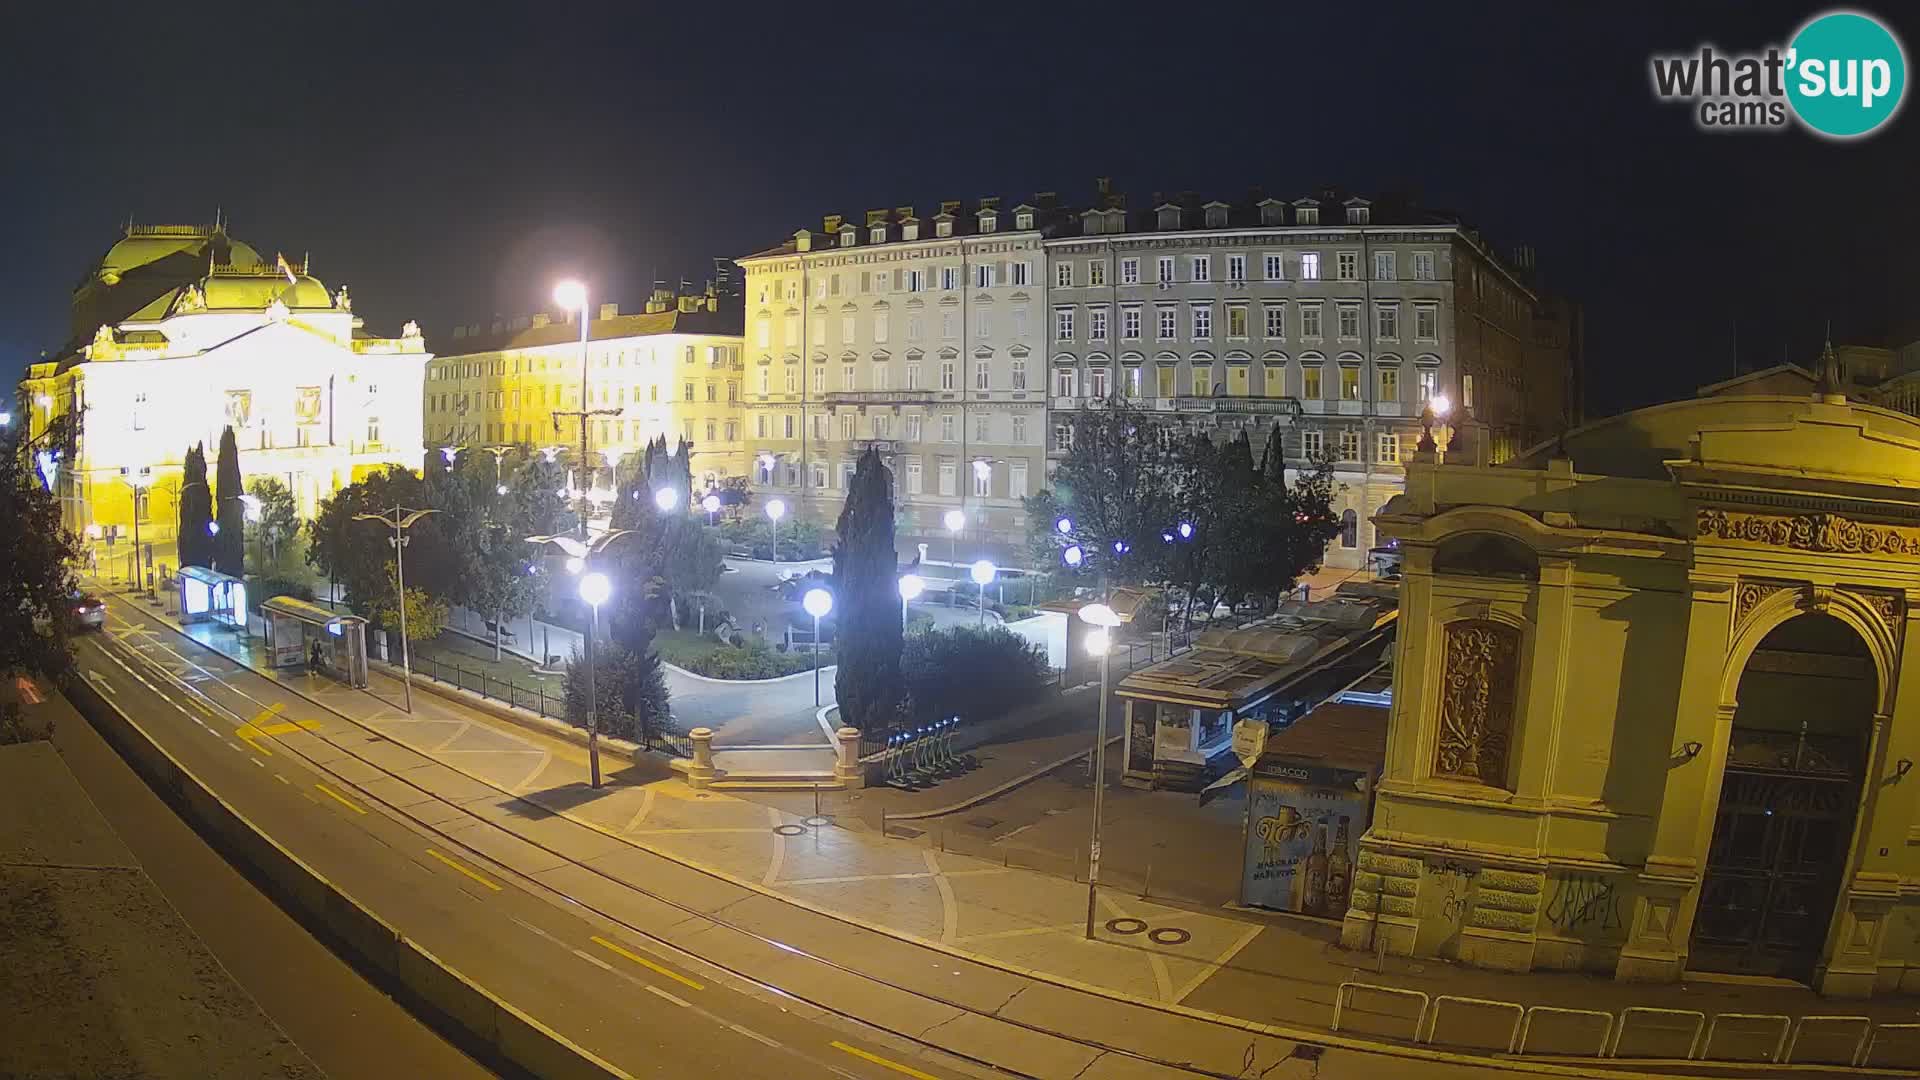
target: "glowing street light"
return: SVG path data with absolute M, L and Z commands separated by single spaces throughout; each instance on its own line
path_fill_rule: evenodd
M 10 411 L 0 410 L 0 428 L 10 426 L 13 417 Z
M 657 508 L 664 513 L 671 512 L 678 503 L 678 490 L 670 486 L 657 489 L 653 494 L 653 500 Z
M 1079 544 L 1069 546 L 1062 551 L 1062 560 L 1068 568 L 1078 569 L 1084 562 L 1085 554 L 1083 549 Z
M 780 521 L 786 512 L 786 504 L 780 499 L 776 498 L 769 501 L 764 509 L 771 522 L 772 540 L 772 560 L 773 564 L 778 564 L 778 530 Z
M 898 581 L 898 589 L 902 605 L 902 618 L 903 630 L 908 618 L 908 606 L 909 602 L 919 597 L 925 591 L 925 580 L 918 575 L 914 574 L 907 574 L 900 577 Z
M 403 683 L 405 694 L 405 711 L 411 714 L 411 681 L 410 658 L 407 635 L 404 576 L 404 549 L 411 541 L 406 532 L 422 518 L 438 511 L 432 508 L 408 511 L 397 504 L 391 513 L 386 515 L 362 513 L 355 515 L 354 520 L 372 520 L 391 528 L 394 535 L 388 539 L 396 554 L 396 594 L 403 666 Z
M 943 524 L 950 534 L 950 564 L 957 564 L 957 537 L 964 528 L 966 523 L 966 515 L 961 509 L 949 509 L 943 516 Z
M 588 464 L 588 441 L 590 402 L 588 382 L 589 376 L 589 295 L 586 285 L 578 280 L 568 279 L 557 283 L 553 295 L 556 304 L 568 311 L 577 311 L 580 330 L 579 345 L 579 358 L 581 379 L 579 408 L 581 468 L 585 469 Z M 579 515 L 579 536 L 583 541 L 587 538 L 589 510 L 583 505 Z M 590 475 L 585 486 L 591 488 Z
M 1091 603 L 1079 608 L 1078 616 L 1094 628 L 1086 637 L 1086 647 L 1091 654 L 1100 657 L 1101 674 L 1095 744 L 1093 750 L 1094 794 L 1092 826 L 1089 853 L 1088 901 L 1085 934 L 1090 941 L 1094 936 L 1096 897 L 1101 846 L 1102 809 L 1105 775 L 1106 720 L 1109 706 L 1108 697 L 1112 632 L 1122 622 L 1117 613 L 1106 603 Z
M 1070 535 L 1073 529 L 1073 522 L 1068 516 L 1062 516 L 1055 523 L 1056 532 L 1063 536 Z
M 721 506 L 721 501 L 717 494 L 709 492 L 701 501 L 701 506 L 709 514 L 709 525 L 712 526 L 718 510 Z
M 813 658 L 815 701 L 816 708 L 820 705 L 820 673 L 819 655 L 821 640 L 820 620 L 831 611 L 833 604 L 833 595 L 825 588 L 815 588 L 810 590 L 803 596 L 802 607 L 814 620 Z
M 217 521 L 209 521 L 207 524 L 207 531 L 210 536 L 217 536 L 220 530 L 219 525 Z
M 565 568 L 568 573 L 577 575 L 584 569 L 585 563 L 583 558 L 571 556 L 566 559 L 564 564 Z
M 1192 538 L 1194 531 L 1194 525 L 1189 521 L 1183 521 L 1179 522 L 1176 528 L 1177 535 L 1183 540 L 1187 540 Z
M 997 574 L 997 567 L 990 560 L 981 559 L 972 564 L 969 571 L 970 579 L 978 586 L 979 596 L 978 608 L 980 624 L 984 624 L 984 603 L 985 587 L 993 581 Z
M 597 699 L 595 681 L 595 641 L 597 634 L 599 608 L 611 595 L 611 582 L 605 573 L 595 571 L 581 576 L 578 587 L 580 596 L 591 608 L 590 627 L 586 647 L 587 683 L 587 728 L 591 786 L 596 789 L 602 785 L 598 749 Z
M 452 467 L 458 454 L 463 447 L 450 445 L 445 447 L 440 448 L 440 452 L 446 464 Z

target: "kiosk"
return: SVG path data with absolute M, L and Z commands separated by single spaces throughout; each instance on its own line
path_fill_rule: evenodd
M 266 628 L 266 649 L 272 665 L 278 668 L 299 668 L 309 664 L 318 645 L 321 672 L 357 688 L 368 686 L 367 658 L 365 640 L 366 619 L 338 612 L 289 596 L 276 596 L 260 605 Z
M 179 569 L 177 576 L 180 611 L 183 623 L 214 622 L 245 631 L 247 625 L 248 604 L 245 584 L 241 579 L 202 567 L 187 566 Z

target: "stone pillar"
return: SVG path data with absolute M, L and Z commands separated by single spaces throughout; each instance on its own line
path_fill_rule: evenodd
M 689 785 L 700 789 L 706 787 L 718 776 L 714 767 L 712 746 L 713 732 L 708 727 L 698 727 L 690 731 L 689 735 L 692 745 L 692 764 L 687 773 Z
M 859 761 L 860 730 L 844 725 L 836 731 L 837 755 L 834 774 L 843 788 L 854 789 L 865 788 L 865 772 Z

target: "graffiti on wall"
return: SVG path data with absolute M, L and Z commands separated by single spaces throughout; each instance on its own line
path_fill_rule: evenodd
M 1545 913 L 1550 924 L 1565 932 L 1586 935 L 1604 933 L 1621 928 L 1620 905 L 1615 881 L 1611 878 L 1595 874 L 1569 874 L 1557 880 Z

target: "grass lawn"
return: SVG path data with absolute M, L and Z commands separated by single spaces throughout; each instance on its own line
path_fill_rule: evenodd
M 494 661 L 492 644 L 477 641 L 448 631 L 429 641 L 412 642 L 416 670 L 431 670 L 420 660 L 429 659 L 440 663 L 456 665 L 466 672 L 484 672 L 491 680 L 502 681 L 511 680 L 515 685 L 528 686 L 543 684 L 556 691 L 564 685 L 564 676 L 538 674 L 529 660 L 503 652 L 500 660 Z
M 812 653 L 780 653 L 763 644 L 734 648 L 685 630 L 667 630 L 655 634 L 655 650 L 663 661 L 707 677 L 727 679 L 766 679 L 808 670 L 812 667 Z M 833 663 L 831 652 L 821 657 L 821 664 Z

